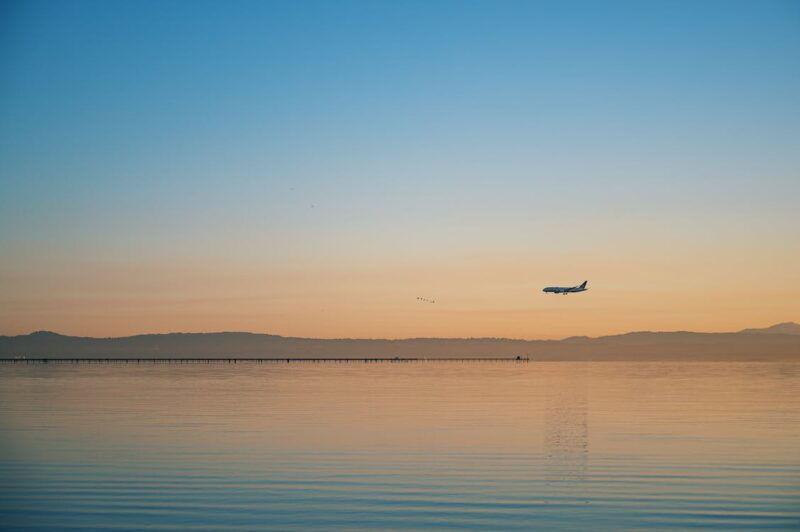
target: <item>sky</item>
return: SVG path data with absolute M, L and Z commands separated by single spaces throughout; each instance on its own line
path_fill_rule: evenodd
M 93 337 L 176 331 L 248 331 L 307 337 L 407 337 L 432 336 L 546 338 L 653 330 L 730 331 L 800 318 L 800 3 L 789 1 L 596 2 L 504 1 L 288 1 L 284 2 L 94 1 L 4 2 L 0 8 L 0 334 L 25 334 L 39 329 Z M 586 279 L 590 290 L 567 297 L 541 293 L 543 286 L 578 284 Z

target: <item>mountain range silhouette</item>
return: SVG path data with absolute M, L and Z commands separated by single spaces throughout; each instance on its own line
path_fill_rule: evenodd
M 241 332 L 147 334 L 113 338 L 73 337 L 47 331 L 15 336 L 0 336 L 0 358 L 50 358 L 65 357 L 88 358 L 204 358 L 225 357 L 248 358 L 404 357 L 427 358 L 529 357 L 536 360 L 800 360 L 800 324 L 787 322 L 760 329 L 745 329 L 735 333 L 667 332 L 645 331 L 591 338 L 579 336 L 558 340 L 525 340 L 501 338 L 414 338 L 393 340 L 385 339 L 316 339 Z

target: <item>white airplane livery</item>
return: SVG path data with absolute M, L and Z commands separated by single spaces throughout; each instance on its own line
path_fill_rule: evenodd
M 546 293 L 551 293 L 562 294 L 566 295 L 570 293 L 576 293 L 588 290 L 586 287 L 588 281 L 584 281 L 583 283 L 577 286 L 569 287 L 547 287 L 542 290 Z

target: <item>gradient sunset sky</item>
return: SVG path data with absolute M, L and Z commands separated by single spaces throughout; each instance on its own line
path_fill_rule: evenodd
M 0 8 L 0 334 L 24 334 L 41 328 L 75 335 L 112 336 L 149 332 L 236 330 L 319 337 L 502 336 L 521 338 L 552 338 L 643 330 L 732 330 L 800 319 L 800 3 L 792 1 L 633 2 L 399 1 L 243 2 L 4 2 Z M 566 297 L 541 293 L 542 286 L 578 284 L 585 279 L 590 291 Z

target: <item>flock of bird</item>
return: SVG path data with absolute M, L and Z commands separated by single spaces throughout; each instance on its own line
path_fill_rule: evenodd
M 421 302 L 427 303 L 431 303 L 432 304 L 436 302 L 437 301 L 433 300 L 423 297 L 417 297 L 416 299 Z

